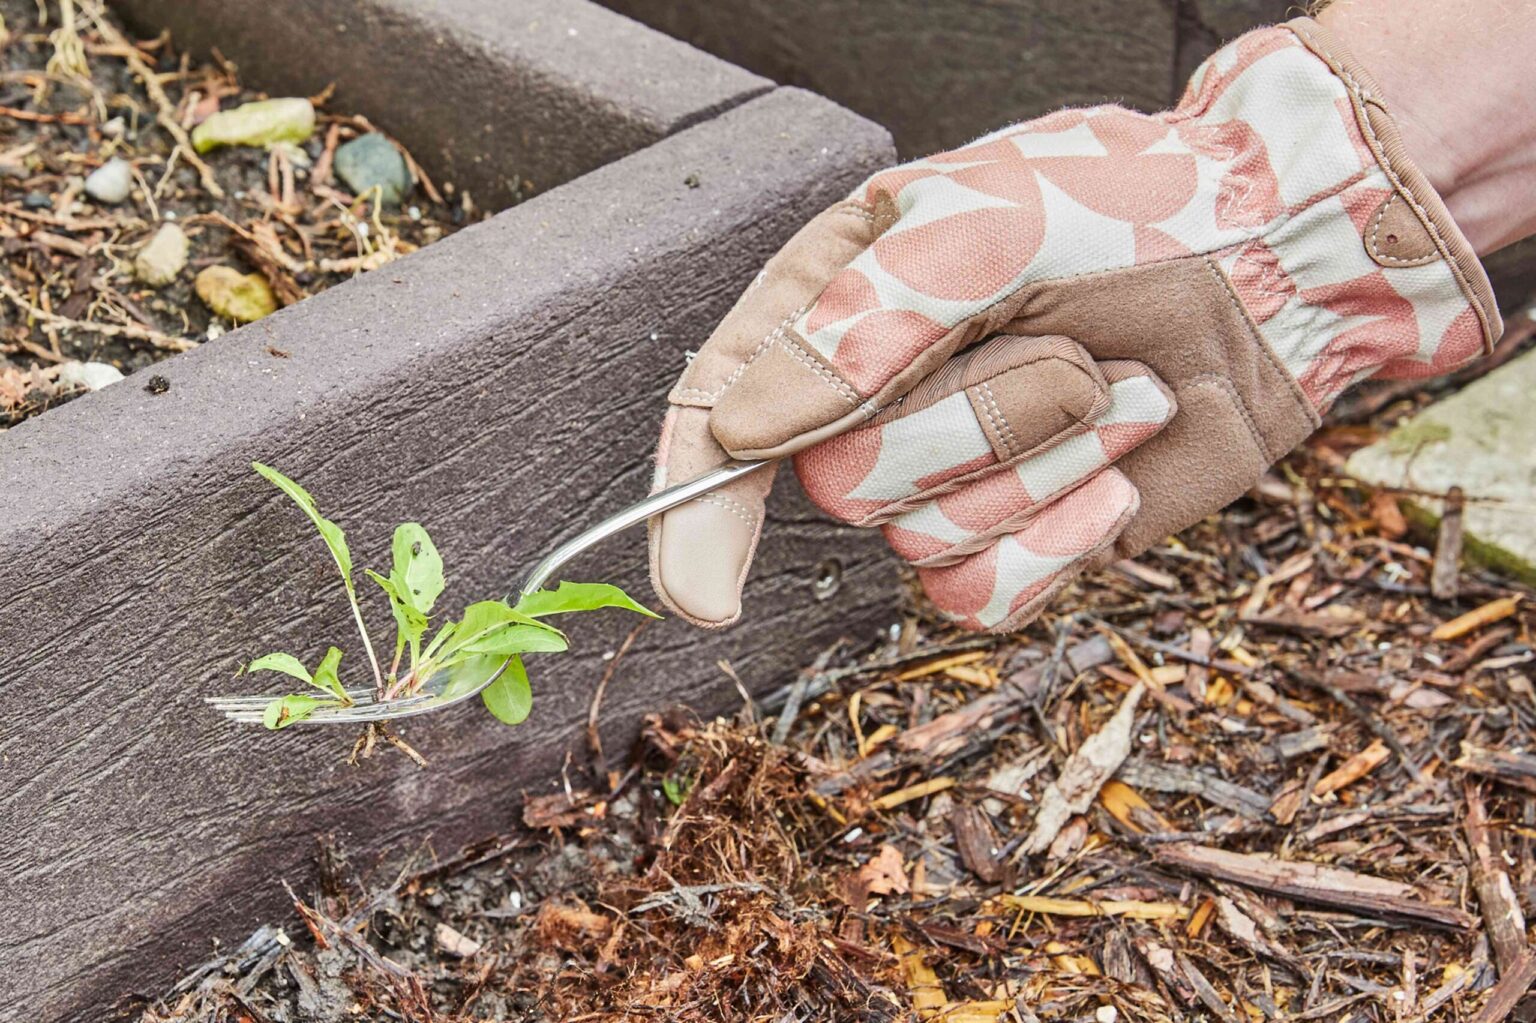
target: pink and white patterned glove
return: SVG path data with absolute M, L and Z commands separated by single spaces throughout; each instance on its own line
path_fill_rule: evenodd
M 823 510 L 848 523 L 881 527 L 939 607 L 973 629 L 1011 630 L 1025 623 L 1082 570 L 1138 553 L 1235 499 L 1314 428 L 1337 395 L 1364 377 L 1438 375 L 1478 356 L 1503 330 L 1485 272 L 1438 196 L 1408 158 L 1372 79 L 1313 20 L 1302 19 L 1242 36 L 1199 67 L 1176 109 L 1150 116 L 1111 106 L 1065 110 L 881 173 L 807 225 L 770 262 L 690 364 L 672 394 L 657 456 L 656 487 L 685 480 L 727 459 L 792 457 L 806 492 Z M 683 616 L 706 627 L 734 622 L 771 482 L 765 471 L 652 520 L 652 576 L 661 599 Z

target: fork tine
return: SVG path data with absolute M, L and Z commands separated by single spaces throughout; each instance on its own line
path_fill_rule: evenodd
M 282 694 L 250 694 L 230 696 L 209 696 L 204 698 L 205 702 L 216 709 L 225 710 L 245 709 L 253 707 L 263 707 L 272 700 L 281 698 Z M 374 692 L 372 686 L 346 690 L 348 697 L 355 702 L 364 702 L 370 700 Z
M 296 724 L 332 724 L 386 720 L 436 699 L 434 694 L 421 694 L 414 696 L 385 701 L 372 701 L 360 702 L 350 707 L 322 708 Z M 263 707 L 225 709 L 224 714 L 227 719 L 239 723 L 261 723 L 263 719 Z

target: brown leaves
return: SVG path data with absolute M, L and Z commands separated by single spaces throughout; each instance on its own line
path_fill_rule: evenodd
M 842 895 L 845 902 L 860 913 L 866 911 L 873 895 L 905 894 L 910 891 L 901 853 L 894 846 L 887 844 L 881 846 L 876 855 L 844 879 Z

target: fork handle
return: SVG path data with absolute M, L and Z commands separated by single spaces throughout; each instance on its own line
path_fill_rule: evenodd
M 561 544 L 534 567 L 522 584 L 521 593 L 525 595 L 539 590 L 549 578 L 572 559 L 598 543 L 651 517 L 730 483 L 768 465 L 769 461 L 731 461 L 696 478 L 664 489 L 611 516 Z

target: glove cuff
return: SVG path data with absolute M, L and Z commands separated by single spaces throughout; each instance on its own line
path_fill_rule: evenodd
M 1375 213 L 1365 235 L 1367 252 L 1382 267 L 1413 267 L 1443 259 L 1479 322 L 1486 354 L 1504 331 L 1492 286 L 1478 256 L 1454 220 L 1441 197 L 1409 155 L 1374 77 L 1333 34 L 1313 19 L 1301 17 L 1284 24 L 1315 55 L 1324 62 L 1346 88 L 1363 139 L 1395 191 Z

